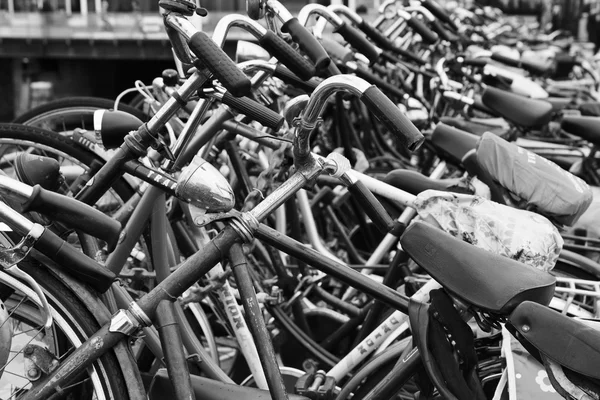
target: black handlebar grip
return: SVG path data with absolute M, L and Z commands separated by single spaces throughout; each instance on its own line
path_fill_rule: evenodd
M 361 95 L 361 100 L 376 117 L 381 122 L 392 132 L 405 147 L 412 151 L 419 149 L 425 138 L 421 133 L 413 124 L 399 109 L 392 101 L 375 86 L 371 86 Z
M 283 124 L 284 120 L 283 116 L 255 101 L 247 97 L 235 97 L 227 91 L 223 96 L 222 102 L 239 112 L 267 127 L 277 130 L 279 130 Z
M 272 31 L 267 31 L 267 33 L 258 40 L 258 43 L 273 56 L 286 66 L 299 77 L 304 80 L 308 80 L 314 76 L 316 72 L 315 66 L 296 51 Z
M 44 189 L 39 185 L 35 185 L 31 196 L 23 205 L 23 212 L 35 211 L 64 224 L 68 227 L 78 230 L 105 241 L 110 251 L 114 250 L 119 238 L 121 227 L 120 223 L 96 209 L 75 199 Z
M 379 49 L 370 42 L 368 40 L 361 32 L 352 26 L 346 23 L 342 23 L 335 31 L 341 35 L 353 48 L 364 55 L 373 63 L 377 62 L 379 58 L 380 53 Z
M 361 206 L 363 210 L 371 219 L 375 225 L 382 233 L 386 233 L 392 230 L 394 226 L 394 222 L 386 210 L 369 189 L 364 184 L 362 181 L 359 180 L 348 187 L 349 192 L 353 195 Z
M 60 267 L 66 270 L 79 280 L 89 285 L 101 293 L 105 292 L 116 278 L 115 274 L 81 252 L 66 242 L 48 229 L 46 229 L 34 246 L 34 248 L 52 260 Z
M 392 84 L 372 73 L 368 70 L 363 68 L 358 67 L 354 72 L 357 76 L 378 87 L 383 91 L 391 95 L 395 96 L 399 98 L 403 98 L 404 92 Z
M 458 28 L 445 9 L 441 6 L 434 0 L 421 0 L 421 4 L 433 14 L 437 18 L 446 23 L 450 25 L 450 26 L 454 31 L 458 31 Z
M 493 60 L 500 62 L 509 66 L 517 67 L 521 67 L 521 63 L 520 59 L 516 59 L 512 57 L 506 56 L 500 53 L 492 53 L 491 58 Z
M 430 44 L 434 44 L 439 40 L 439 36 L 425 25 L 422 21 L 417 18 L 411 18 L 406 22 L 412 29 L 422 37 L 424 41 Z
M 488 64 L 489 60 L 489 59 L 481 57 L 477 57 L 479 58 L 465 58 L 462 63 L 463 65 L 468 66 L 479 67 L 483 67 Z
M 242 72 L 225 52 L 209 37 L 203 32 L 199 31 L 192 36 L 189 43 L 189 48 L 198 58 L 214 75 L 223 85 L 230 92 L 235 96 L 240 97 L 249 94 L 251 90 L 251 83 L 248 77 Z
M 524 61 L 521 61 L 521 66 L 525 69 L 531 73 L 539 75 L 544 75 L 551 71 L 552 69 L 550 66 L 545 63 L 526 60 L 522 60 Z
M 286 83 L 305 91 L 305 92 L 310 93 L 317 87 L 320 82 L 316 79 L 311 79 L 307 81 L 302 80 L 283 65 L 278 64 L 276 67 L 273 75 L 281 80 Z
M 458 36 L 455 35 L 450 33 L 438 19 L 435 19 L 435 20 L 431 22 L 432 29 L 436 32 L 441 39 L 452 43 L 457 41 L 458 37 Z
M 418 56 L 417 54 L 407 50 L 395 47 L 393 49 L 389 49 L 389 51 L 385 51 L 382 53 L 382 57 L 393 63 L 398 61 L 395 56 L 398 56 L 410 59 L 418 64 L 422 65 L 426 65 L 427 61 Z
M 290 34 L 295 43 L 299 45 L 301 50 L 312 60 L 317 70 L 321 70 L 327 67 L 331 61 L 329 56 L 314 36 L 303 26 L 300 23 L 296 17 L 294 17 L 283 24 L 281 28 L 282 32 Z
M 359 25 L 359 28 L 375 43 L 382 48 L 389 49 L 395 47 L 392 41 L 388 38 L 378 29 L 363 19 Z

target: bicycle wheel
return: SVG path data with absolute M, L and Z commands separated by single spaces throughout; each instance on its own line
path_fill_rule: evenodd
M 62 133 L 72 132 L 76 128 L 80 128 L 93 131 L 93 112 L 99 109 L 114 109 L 114 101 L 109 99 L 90 97 L 72 97 L 49 102 L 34 108 L 17 117 L 13 122 L 45 129 Z M 120 104 L 118 109 L 134 115 L 144 121 L 148 119 L 147 115 L 139 109 L 125 104 Z
M 2 374 L 0 381 L 0 397 L 7 399 L 17 398 L 31 387 L 43 374 L 40 369 L 35 368 L 31 372 L 31 365 L 25 363 L 24 352 L 26 346 L 33 347 L 59 362 L 101 327 L 86 305 L 64 284 L 38 262 L 27 259 L 18 266 L 31 275 L 40 285 L 49 302 L 54 322 L 48 330 L 43 328 L 44 316 L 39 298 L 31 288 L 8 274 L 0 271 L 0 296 L 10 316 L 1 324 L 10 324 L 12 342 L 7 363 L 0 367 Z M 132 364 L 128 365 L 119 364 L 114 352 L 109 352 L 80 374 L 75 381 L 67 386 L 59 397 L 66 399 L 128 399 L 127 383 L 123 376 L 122 368 L 135 368 Z M 2 237 L 2 241 L 7 243 L 6 238 Z
M 19 124 L 0 123 L 0 169 L 9 176 L 16 177 L 14 166 L 16 158 L 23 153 L 35 154 L 52 158 L 59 162 L 61 173 L 65 176 L 67 186 L 83 174 L 89 173 L 92 168 L 99 168 L 105 162 L 93 152 L 79 146 L 67 137 L 54 132 L 30 126 Z M 128 182 L 123 179 L 119 179 L 113 185 L 112 189 L 104 195 L 96 206 L 107 212 L 118 207 L 133 194 L 134 190 Z

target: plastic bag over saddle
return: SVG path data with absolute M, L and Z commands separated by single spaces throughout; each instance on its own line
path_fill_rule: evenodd
M 529 206 L 533 206 L 541 213 L 561 224 L 571 227 L 587 209 L 591 203 L 593 196 L 590 188 L 583 180 L 564 170 L 554 163 L 514 144 L 506 141 L 491 133 L 484 133 L 478 144 L 477 151 L 477 163 L 502 186 L 525 201 Z
M 421 220 L 439 228 L 454 236 L 485 250 L 522 262 L 541 270 L 548 271 L 554 267 L 564 242 L 556 227 L 545 217 L 535 213 L 506 206 L 483 198 L 479 196 L 430 190 L 418 194 L 413 204 Z

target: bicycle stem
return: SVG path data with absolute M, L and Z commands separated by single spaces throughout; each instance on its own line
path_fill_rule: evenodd
M 315 89 L 302 114 L 302 118 L 296 120 L 296 132 L 294 140 L 294 154 L 295 164 L 302 169 L 303 164 L 310 162 L 310 148 L 309 143 L 310 135 L 317 126 L 322 112 L 330 96 L 337 92 L 345 91 L 360 97 L 372 86 L 362 79 L 345 75 L 338 75 L 329 78 L 324 81 Z

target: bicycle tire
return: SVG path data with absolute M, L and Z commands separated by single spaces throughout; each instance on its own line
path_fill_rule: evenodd
M 100 325 L 89 307 L 65 284 L 53 274 L 42 264 L 36 260 L 29 258 L 18 264 L 20 268 L 31 275 L 38 283 L 46 296 L 51 307 L 54 319 L 53 332 L 52 336 L 45 330 L 44 338 L 51 337 L 52 344 L 49 348 L 57 352 L 58 348 L 65 345 L 64 340 L 70 340 L 72 346 L 78 346 L 98 330 Z M 123 371 L 128 368 L 137 368 L 130 362 L 128 366 L 123 362 L 128 356 L 117 358 L 116 351 L 126 351 L 122 349 L 111 351 L 95 362 L 91 374 L 81 382 L 74 382 L 80 386 L 75 388 L 75 393 L 70 393 L 64 398 L 78 398 L 127 400 L 129 397 L 127 383 Z M 28 294 L 26 285 L 5 273 L 0 271 L 0 286 L 3 294 L 10 293 L 3 296 L 8 308 L 12 306 L 11 315 L 13 322 L 18 319 L 21 324 L 25 317 L 19 318 L 18 308 L 24 302 L 18 299 L 24 296 L 32 302 L 35 297 Z M 27 308 L 24 314 L 29 315 L 32 308 Z M 69 352 L 71 348 L 61 351 L 63 355 Z M 89 389 L 90 382 L 93 386 L 94 390 Z M 88 296 L 98 296 L 90 292 Z M 18 354 L 19 350 L 10 350 Z M 9 363 L 17 358 L 10 358 Z M 17 343 L 17 348 L 23 343 Z M 21 335 L 21 331 L 14 336 Z M 14 308 L 15 302 L 19 305 Z M 37 321 L 33 320 L 32 325 Z
M 42 145 L 49 151 L 54 150 L 63 154 L 83 164 L 88 167 L 94 162 L 99 162 L 105 164 L 103 160 L 93 152 L 78 145 L 68 137 L 56 133 L 48 130 L 26 125 L 9 123 L 0 123 L 0 143 L 8 144 L 12 144 L 16 146 L 29 146 Z M 124 179 L 119 179 L 111 186 L 123 202 L 133 195 L 134 190 Z M 0 162 L 2 155 L 0 151 Z
M 100 109 L 114 109 L 114 100 L 92 97 L 70 97 L 49 102 L 36 107 L 22 114 L 11 122 L 39 127 L 59 132 L 68 131 L 72 124 L 79 120 L 81 126 L 77 127 L 89 130 L 93 130 L 93 111 Z M 124 104 L 120 104 L 118 110 L 127 112 L 139 118 L 143 121 L 147 121 L 148 117 L 144 112 L 137 108 Z M 55 119 L 57 123 L 62 118 L 65 123 L 65 127 L 61 130 L 55 129 L 54 125 L 50 120 Z M 66 126 L 66 121 L 69 121 L 69 127 Z

